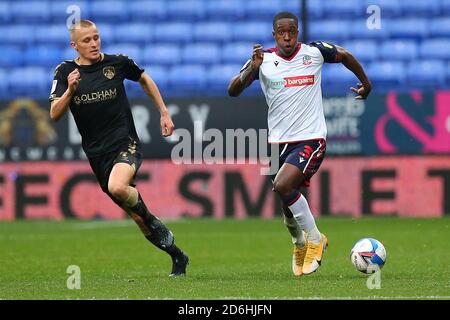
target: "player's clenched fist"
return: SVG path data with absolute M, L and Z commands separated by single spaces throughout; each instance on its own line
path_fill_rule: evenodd
M 263 51 L 262 53 L 263 46 L 260 44 L 255 44 L 253 47 L 252 60 L 251 62 L 252 70 L 255 70 L 259 68 L 263 61 Z
M 71 93 L 73 94 L 76 90 L 78 86 L 81 79 L 80 76 L 79 70 L 77 69 L 75 69 L 69 74 L 67 78 L 68 84 L 68 88 L 70 92 Z
M 174 124 L 170 116 L 168 115 L 163 115 L 160 120 L 161 132 L 164 137 L 168 137 L 168 136 L 172 135 L 172 134 L 174 130 Z

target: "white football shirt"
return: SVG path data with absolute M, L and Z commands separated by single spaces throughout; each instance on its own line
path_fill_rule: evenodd
M 295 53 L 288 59 L 284 58 L 278 54 L 278 50 L 275 48 L 264 51 L 263 62 L 256 77 L 260 80 L 261 87 L 268 105 L 268 117 L 269 143 L 284 143 L 316 139 L 326 139 L 327 131 L 322 103 L 321 76 L 322 65 L 325 61 L 323 57 L 329 62 L 334 62 L 336 54 L 336 46 L 321 42 L 310 44 L 299 43 Z M 250 59 L 244 67 L 248 64 Z

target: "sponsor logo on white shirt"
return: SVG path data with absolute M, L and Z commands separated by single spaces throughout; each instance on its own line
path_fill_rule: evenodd
M 313 85 L 314 83 L 314 75 L 304 75 L 306 76 L 287 77 L 283 79 L 286 81 L 285 87 L 292 87 L 309 85 Z
M 307 75 L 303 76 L 299 76 L 291 77 L 280 78 L 270 79 L 269 83 L 268 84 L 271 89 L 279 89 L 293 87 L 311 85 L 315 84 L 314 83 L 314 75 Z

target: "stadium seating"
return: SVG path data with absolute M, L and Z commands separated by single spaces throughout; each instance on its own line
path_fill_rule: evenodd
M 450 1 L 448 0 L 441 0 L 440 3 L 440 7 L 441 13 L 448 16 L 448 15 L 450 12 Z
M 315 20 L 311 21 L 309 30 L 310 34 L 310 38 L 314 40 L 322 40 L 332 42 L 337 42 L 348 39 L 350 36 L 350 25 L 348 21 L 338 20 L 330 20 Z
M 156 44 L 150 45 L 145 47 L 143 54 L 143 63 L 147 64 L 164 65 L 176 65 L 181 63 L 181 56 L 180 47 L 175 44 Z
M 42 26 L 38 26 L 35 30 L 35 39 L 36 43 L 48 45 L 48 44 L 52 45 L 56 45 L 62 47 L 70 45 L 70 36 L 66 29 L 60 27 L 62 25 L 52 24 L 50 25 Z
M 62 58 L 61 51 L 57 47 L 45 45 L 39 45 L 41 46 L 30 47 L 25 50 L 24 59 L 24 64 L 31 67 L 38 65 L 43 66 L 48 68 L 49 67 L 57 65 L 61 62 Z
M 375 41 L 371 40 L 355 40 L 351 41 L 347 41 L 341 45 L 348 50 L 361 61 L 374 61 L 378 59 L 379 55 L 379 45 Z
M 239 71 L 242 66 L 238 64 L 218 64 L 213 66 L 207 70 L 207 79 L 208 87 L 217 92 L 222 92 L 223 95 L 226 95 L 226 91 L 229 83 L 232 78 L 237 75 Z
M 173 0 L 171 1 L 167 1 L 167 10 L 168 18 L 174 20 L 190 20 L 195 21 L 202 20 L 204 16 L 205 10 L 204 6 L 203 1 L 199 0 Z
M 246 41 L 252 44 L 258 42 L 263 42 L 268 40 L 272 38 L 272 23 L 267 21 L 254 21 L 252 22 L 240 22 L 232 24 L 232 36 L 234 41 Z
M 190 63 L 201 64 L 212 65 L 219 62 L 220 56 L 220 51 L 218 46 L 213 44 L 189 44 L 184 47 L 182 54 L 182 62 L 187 64 Z
M 323 6 L 320 2 L 316 1 L 309 1 L 307 7 L 308 12 L 308 16 L 312 19 L 319 19 L 322 17 L 323 13 Z M 300 12 L 300 6 L 295 7 L 297 8 L 292 8 L 287 11 L 296 12 Z M 300 3 L 296 1 L 288 2 L 291 3 L 295 3 L 299 4 Z
M 4 23 L 8 22 L 11 18 L 11 13 L 10 4 L 7 2 L 0 2 L 0 23 Z
M 403 84 L 406 77 L 405 66 L 403 62 L 396 61 L 392 62 L 385 61 L 383 62 L 372 62 L 369 66 L 366 71 L 370 76 L 372 81 L 374 81 L 376 85 L 383 85 L 391 89 Z
M 146 23 L 124 23 L 114 27 L 114 38 L 117 39 L 117 42 L 126 42 L 130 43 L 130 42 L 134 43 L 138 45 L 146 44 L 151 42 L 153 38 L 153 34 L 152 29 L 150 25 Z
M 400 1 L 401 10 L 405 15 L 418 16 L 436 16 L 439 12 L 439 1 L 433 1 L 413 0 L 406 1 Z
M 116 0 L 102 0 L 98 1 L 94 1 L 90 4 L 91 6 L 90 14 L 92 19 L 97 22 L 108 23 L 114 24 L 118 22 L 122 22 L 128 20 L 128 15 L 127 6 L 124 1 Z
M 173 22 L 169 23 L 159 23 L 155 25 L 154 30 L 154 38 L 156 42 L 173 42 L 181 44 L 184 44 L 191 41 L 193 38 L 193 27 L 191 23 L 181 22 Z
M 321 1 L 323 15 L 332 19 L 343 18 L 351 18 L 357 16 L 362 16 L 365 12 L 365 7 L 362 6 L 360 0 L 349 0 L 341 1 L 329 0 Z
M 340 64 L 328 64 L 323 68 L 322 77 L 322 82 L 326 87 L 328 89 L 341 95 L 345 94 L 350 93 L 350 87 L 354 87 L 359 82 L 353 73 Z
M 188 92 L 195 93 L 197 94 L 203 92 L 206 88 L 206 68 L 201 65 L 187 64 L 183 64 L 178 66 L 172 67 L 168 73 L 168 83 L 172 89 L 173 88 L 174 92 L 170 92 L 174 95 L 182 95 Z
M 28 25 L 22 24 L 15 24 L 11 25 L 6 25 L 0 26 L 1 45 L 8 44 L 13 44 L 25 46 L 32 45 L 34 41 L 35 37 L 35 33 L 33 27 Z
M 429 31 L 428 27 L 429 25 L 428 21 L 424 18 L 409 18 L 407 19 L 401 19 L 389 20 L 386 24 L 391 38 L 409 38 L 413 39 L 418 40 L 422 39 L 428 36 Z
M 432 37 L 450 37 L 450 18 L 446 17 L 448 18 L 439 18 L 431 20 L 429 24 L 430 28 L 429 30 L 431 38 Z M 449 4 L 449 8 L 450 10 L 450 6 Z
M 147 65 L 143 67 L 145 69 L 146 73 L 148 73 L 155 82 L 157 82 L 159 88 L 163 89 L 163 90 L 168 87 L 169 80 L 168 75 L 168 69 L 169 68 L 158 65 Z
M 416 59 L 419 55 L 419 51 L 416 42 L 412 40 L 391 40 L 383 42 L 383 43 L 379 49 L 380 50 L 381 58 L 384 60 L 401 60 L 408 61 Z
M 231 31 L 232 29 L 230 24 L 225 22 L 205 22 L 201 23 L 196 23 L 193 30 L 194 36 L 194 42 L 213 42 L 226 43 L 230 41 L 232 37 Z
M 75 50 L 71 47 L 67 47 L 63 49 L 62 54 L 62 60 L 72 60 L 76 58 L 77 56 L 77 54 Z
M 282 11 L 281 2 L 280 0 L 267 0 L 263 1 L 255 0 L 248 0 L 240 4 L 244 9 L 248 18 L 252 20 L 266 20 L 271 21 L 273 18 L 274 12 Z
M 448 87 L 448 83 L 450 80 L 450 62 L 448 62 L 446 68 L 446 83 Z
M 446 76 L 445 64 L 441 61 L 437 60 L 422 60 L 420 61 L 416 61 L 410 62 L 408 67 L 407 74 L 410 84 L 415 88 L 427 87 L 436 88 L 442 87 L 444 85 Z
M 50 18 L 50 7 L 49 2 L 45 1 L 11 1 L 10 4 L 10 13 L 12 18 L 17 22 L 28 23 L 33 22 L 37 22 L 41 23 L 44 22 L 48 22 Z
M 8 81 L 7 75 L 7 71 L 4 71 L 6 70 L 0 68 L 0 94 L 3 95 L 6 93 L 8 84 L 7 79 Z
M 422 58 L 429 59 L 435 59 L 450 60 L 450 38 L 437 38 L 423 41 L 420 48 L 420 54 Z
M 49 72 L 46 68 L 38 67 L 20 67 L 12 70 L 7 78 L 8 80 L 8 90 L 11 94 L 18 95 L 38 97 L 44 97 L 49 95 L 51 83 L 51 79 L 53 75 L 53 72 Z
M 300 17 L 301 0 L 267 0 L 139 0 L 127 2 L 123 0 L 16 0 L 0 0 L 0 77 L 9 77 L 0 87 L 1 96 L 14 91 L 24 94 L 48 96 L 47 90 L 51 83 L 38 83 L 52 77 L 52 70 L 63 60 L 76 58 L 76 52 L 69 47 L 70 39 L 66 24 L 72 22 L 78 7 L 81 18 L 94 20 L 100 32 L 104 51 L 108 53 L 124 53 L 141 65 L 146 66 L 166 95 L 214 94 L 225 95 L 230 76 L 235 75 L 250 56 L 254 43 L 262 43 L 265 48 L 273 47 L 272 18 L 278 12 L 285 10 L 294 12 Z M 308 41 L 319 40 L 328 41 L 345 47 L 360 60 L 373 82 L 375 91 L 401 90 L 411 88 L 450 87 L 450 0 L 347 0 L 343 1 L 327 0 L 308 0 L 309 28 Z M 324 91 L 339 92 L 355 84 L 356 77 L 340 65 L 324 66 L 323 73 Z M 381 17 L 381 28 L 369 29 L 367 18 L 378 8 L 369 5 L 379 6 Z M 139 87 L 126 82 L 131 94 L 143 94 Z M 255 94 L 261 94 L 258 84 L 248 89 Z M 22 77 L 33 77 L 20 83 L 19 78 L 22 71 Z
M 131 1 L 127 3 L 127 5 L 129 12 L 129 16 L 133 18 L 133 23 L 135 19 L 136 20 L 147 23 L 149 22 L 162 21 L 167 18 L 166 1 L 162 0 L 154 0 L 152 1 L 140 0 L 138 1 Z
M 236 63 L 242 66 L 250 57 L 252 53 L 252 45 L 246 42 L 231 42 L 233 43 L 228 43 L 223 46 L 221 53 L 221 58 L 224 63 Z
M 205 6 L 205 15 L 214 21 L 228 20 L 231 21 L 238 21 L 244 17 L 244 12 L 242 9 L 242 2 L 239 0 L 218 0 L 216 1 L 206 1 Z
M 0 45 L 0 52 L 2 53 L 0 56 L 0 68 L 4 68 L 8 67 L 10 68 L 14 67 L 23 63 L 23 54 L 21 49 L 20 46 L 14 45 Z

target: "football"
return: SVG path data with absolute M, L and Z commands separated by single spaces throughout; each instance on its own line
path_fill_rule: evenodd
M 386 250 L 382 243 L 376 239 L 370 238 L 364 238 L 357 241 L 354 245 L 351 251 L 350 255 L 351 261 L 354 266 L 358 271 L 368 274 L 373 273 L 380 270 L 384 265 L 386 261 L 387 255 Z

